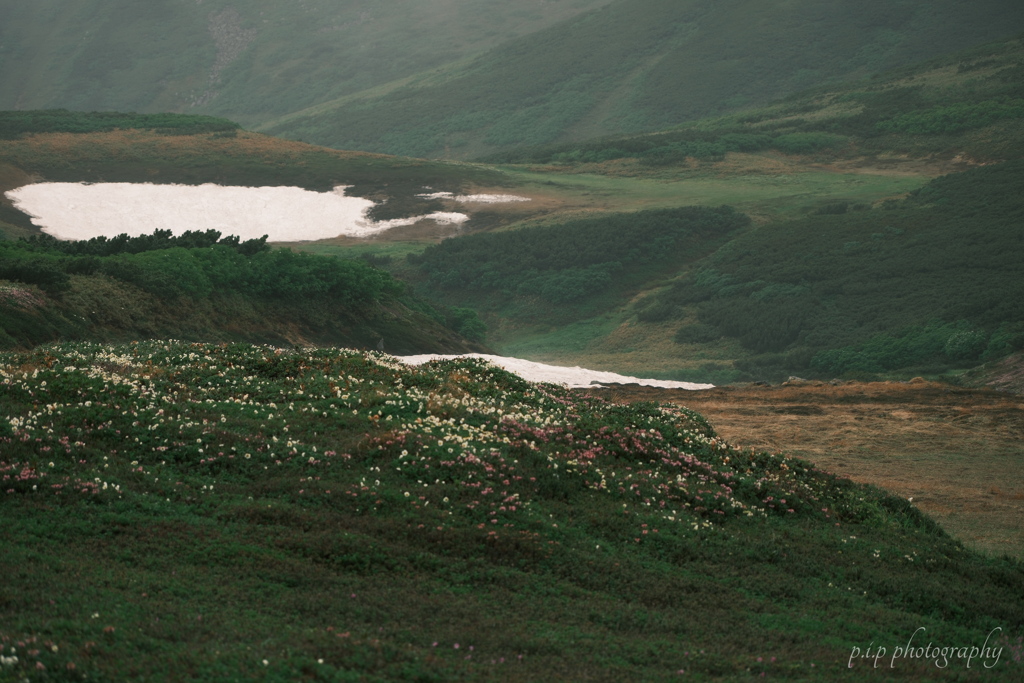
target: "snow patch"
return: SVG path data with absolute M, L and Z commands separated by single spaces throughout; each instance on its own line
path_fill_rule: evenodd
M 433 220 L 439 224 L 445 225 L 452 224 L 460 224 L 468 220 L 469 215 L 453 212 L 435 212 L 427 215 L 408 218 L 392 219 L 375 223 L 374 225 L 383 227 L 383 229 L 390 229 L 396 227 L 400 227 L 414 224 L 420 220 L 427 219 Z
M 486 204 L 493 203 L 520 202 L 532 201 L 528 197 L 506 194 L 486 194 L 456 195 L 451 192 L 436 192 L 427 194 L 419 194 L 416 196 L 427 199 L 447 199 L 462 203 L 482 203 Z
M 585 368 L 556 366 L 515 358 L 484 354 L 473 353 L 462 355 L 444 355 L 432 354 L 397 357 L 401 361 L 410 365 L 418 365 L 432 360 L 443 359 L 452 359 L 466 357 L 483 359 L 529 381 L 559 384 L 572 388 L 599 388 L 604 384 L 638 384 L 644 386 L 693 390 L 710 389 L 715 385 L 665 380 L 647 379 L 625 376 L 610 372 L 590 370 Z
M 218 230 L 224 235 L 235 235 L 244 240 L 267 236 L 270 242 L 320 240 L 341 236 L 366 237 L 425 219 L 454 225 L 469 220 L 464 213 L 438 212 L 423 216 L 375 222 L 367 218 L 367 213 L 375 204 L 370 200 L 345 195 L 345 186 L 338 186 L 333 192 L 319 193 L 296 187 L 252 187 L 134 183 L 36 183 L 8 191 L 6 195 L 16 207 L 33 217 L 33 222 L 46 233 L 63 240 L 81 240 L 101 236 L 113 237 L 123 233 L 133 236 L 151 233 L 155 230 L 169 230 L 176 235 L 188 230 Z

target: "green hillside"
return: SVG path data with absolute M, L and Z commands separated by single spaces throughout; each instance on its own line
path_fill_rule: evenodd
M 250 124 L 472 56 L 506 40 L 524 35 L 571 17 L 608 0 L 518 0 L 514 3 L 496 3 L 489 0 L 393 0 L 389 2 L 312 0 L 284 4 L 270 0 L 207 0 L 193 1 L 155 0 L 141 4 L 127 0 L 40 0 L 32 2 L 0 1 L 0 109 L 35 109 L 54 108 L 215 114 Z
M 551 223 L 497 232 L 454 237 L 406 259 L 407 265 L 393 268 L 430 297 L 480 311 L 496 334 L 491 339 L 504 354 L 718 382 L 784 378 L 790 374 L 819 377 L 936 374 L 995 359 L 1024 347 L 1024 248 L 1021 227 L 1024 222 L 1024 161 L 1012 161 L 940 177 L 902 199 L 892 198 L 874 205 L 837 199 L 810 206 L 804 216 L 757 224 L 727 207 L 654 210 Z M 642 361 L 630 361 L 627 352 L 615 358 L 613 339 L 630 329 L 623 352 L 643 351 Z
M 1018 191 L 1024 184 L 1024 161 L 1013 161 L 939 178 L 901 202 L 892 202 L 875 209 L 835 203 L 805 219 L 766 226 L 739 236 L 646 304 L 638 314 L 648 320 L 689 319 L 675 334 L 679 343 L 706 342 L 729 336 L 757 355 L 738 365 L 762 375 L 774 364 L 776 373 L 816 371 L 828 378 L 848 373 L 933 372 L 954 365 L 998 358 L 1024 346 L 1024 279 L 1020 278 L 1024 254 L 1024 204 Z
M 479 341 L 483 328 L 470 312 L 477 311 L 486 325 L 488 344 L 508 355 L 679 379 L 723 382 L 802 377 L 940 376 L 999 358 L 1022 346 L 1019 231 L 1024 133 L 1020 71 L 1024 45 L 1020 38 L 981 46 L 872 78 L 798 93 L 780 102 L 655 133 L 513 149 L 490 157 L 502 166 L 428 161 L 329 150 L 229 128 L 196 134 L 189 126 L 219 124 L 214 120 L 182 118 L 176 135 L 171 120 L 124 117 L 124 125 L 153 126 L 152 130 L 109 130 L 112 115 L 41 113 L 33 125 L 97 126 L 96 132 L 24 134 L 0 143 L 0 180 L 9 188 L 36 178 L 75 180 L 155 178 L 164 181 L 299 185 L 313 190 L 354 183 L 351 192 L 380 201 L 376 215 L 386 218 L 457 208 L 445 200 L 418 197 L 426 187 L 457 192 L 472 188 L 504 187 L 533 199 L 512 210 L 496 205 L 478 205 L 459 234 L 435 245 L 442 234 L 388 236 L 365 242 L 340 240 L 296 246 L 321 255 L 367 258 L 451 310 L 441 321 Z M 35 229 L 13 208 L 0 206 L 7 235 L 29 235 Z M 23 113 L 0 116 L 0 124 L 26 125 Z
M 391 353 L 462 352 L 482 349 L 458 333 L 481 339 L 482 328 L 470 311 L 451 311 L 431 305 L 409 294 L 402 283 L 362 260 L 344 260 L 269 248 L 264 239 L 242 242 L 236 237 L 222 237 L 218 231 L 188 231 L 175 238 L 168 230 L 149 235 L 60 242 L 46 235 L 13 241 L 0 241 L 0 348 L 27 348 L 58 340 L 133 340 L 162 337 L 210 341 L 254 341 L 282 345 L 331 344 L 374 349 L 382 339 Z
M 722 382 L 787 378 L 791 373 L 815 378 L 942 375 L 1001 357 L 1024 345 L 1024 310 L 1019 310 L 1022 206 L 1018 189 L 1024 182 L 1023 41 L 1019 38 L 977 47 L 877 77 L 804 92 L 773 105 L 701 121 L 663 132 L 514 149 L 489 157 L 512 175 L 559 187 L 578 185 L 577 195 L 616 213 L 607 217 L 551 218 L 507 232 L 453 238 L 392 270 L 446 303 L 479 309 L 492 331 L 491 340 L 504 354 L 681 379 Z M 677 207 L 689 200 L 709 206 L 728 202 L 756 219 L 750 224 L 681 252 L 651 246 L 637 251 L 632 240 L 645 241 L 643 206 Z M 601 252 L 586 263 L 575 263 L 589 251 Z M 657 221 L 669 231 L 668 214 Z
M 728 154 L 771 153 L 812 157 L 811 161 L 905 155 L 913 158 L 932 157 L 990 161 L 1024 158 L 1024 37 L 1016 36 L 851 82 L 821 86 L 793 94 L 778 103 L 701 120 L 650 134 L 612 136 L 555 144 L 513 148 L 484 157 L 489 163 L 552 164 L 601 172 L 601 163 L 617 160 L 635 160 L 633 167 L 615 166 L 614 172 L 621 175 L 631 169 L 637 174 L 682 165 L 688 160 L 721 162 Z
M 550 385 L 534 385 L 473 359 L 408 368 L 386 356 L 334 349 L 279 353 L 266 347 L 149 342 L 116 347 L 68 343 L 0 357 L 0 504 L 3 510 L 0 603 L 1 676 L 10 680 L 308 680 L 312 681 L 459 680 L 747 680 L 858 681 L 877 673 L 865 649 L 886 646 L 885 674 L 927 680 L 1019 679 L 1024 565 L 969 552 L 903 499 L 824 473 L 797 459 L 730 446 L 695 412 L 652 404 L 617 405 Z M 917 629 L 919 639 L 947 649 L 929 658 L 896 654 Z M 969 670 L 957 648 L 978 647 Z
M 336 147 L 435 157 L 469 158 L 502 148 L 656 129 L 773 100 L 808 87 L 886 70 L 1024 30 L 1024 6 L 999 0 L 965 3 L 958 0 L 842 3 L 831 0 L 759 1 L 708 4 L 691 0 L 619 0 L 604 7 L 498 47 L 462 67 L 437 74 L 423 82 L 347 97 L 265 125 L 265 131 Z

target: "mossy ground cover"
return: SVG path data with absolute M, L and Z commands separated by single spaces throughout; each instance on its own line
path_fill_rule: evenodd
M 701 415 L 652 403 L 616 404 L 550 385 L 535 385 L 477 361 L 440 362 L 410 369 L 388 356 L 337 349 L 283 351 L 269 347 L 151 342 L 116 347 L 70 343 L 0 356 L 1 566 L 2 680 L 396 680 L 629 680 L 778 678 L 791 680 L 1014 679 L 1020 675 L 1024 566 L 1010 559 L 988 559 L 966 550 L 903 500 L 827 474 L 797 459 L 736 448 L 718 438 Z M 914 633 L 945 653 L 911 659 L 893 655 Z M 992 649 L 965 666 L 970 646 L 985 647 Z M 877 670 L 865 650 L 886 646 Z

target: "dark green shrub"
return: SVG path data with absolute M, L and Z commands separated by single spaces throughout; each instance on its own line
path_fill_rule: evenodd
M 722 337 L 721 333 L 716 327 L 702 323 L 697 323 L 682 326 L 675 334 L 673 338 L 676 343 L 684 344 L 695 343 L 707 343 L 718 340 Z
M 989 335 L 979 330 L 961 330 L 950 335 L 945 344 L 943 350 L 946 356 L 957 361 L 978 359 L 988 346 Z
M 637 320 L 641 322 L 653 323 L 662 322 L 673 318 L 679 313 L 679 308 L 674 302 L 662 297 L 660 297 L 651 303 L 637 312 Z
M 70 288 L 70 281 L 67 275 L 57 262 L 51 259 L 38 257 L 18 258 L 0 258 L 0 279 L 6 279 L 36 285 L 49 294 L 56 294 L 66 291 Z
M 838 215 L 845 214 L 850 207 L 849 202 L 831 202 L 815 209 L 812 213 L 815 215 Z
M 903 132 L 918 135 L 937 135 L 953 133 L 983 127 L 1004 119 L 1015 119 L 1024 118 L 1024 99 L 1006 99 L 975 102 L 964 102 L 906 113 L 878 123 L 879 130 L 890 132 Z
M 772 140 L 772 145 L 781 152 L 788 154 L 809 154 L 827 149 L 833 149 L 839 147 L 847 142 L 847 138 L 841 135 L 815 132 L 811 133 L 791 133 L 778 136 Z
M 448 326 L 462 336 L 472 341 L 483 342 L 486 336 L 487 328 L 474 310 L 469 308 L 453 307 L 450 311 L 447 321 Z

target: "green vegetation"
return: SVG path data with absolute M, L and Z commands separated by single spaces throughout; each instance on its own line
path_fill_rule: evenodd
M 678 128 L 647 135 L 616 136 L 538 146 L 507 149 L 483 158 L 494 163 L 596 164 L 614 159 L 636 159 L 647 165 L 677 165 L 688 159 L 714 162 L 730 152 L 757 153 L 776 151 L 786 154 L 823 156 L 832 158 L 874 154 L 910 153 L 915 155 L 968 153 L 984 158 L 1004 160 L 1024 155 L 1024 138 L 1019 121 L 1024 115 L 1021 60 L 1024 56 L 1024 41 L 1017 39 L 987 44 L 860 81 L 822 86 L 789 96 L 778 104 L 687 124 Z
M 858 345 L 819 352 L 811 359 L 811 368 L 836 377 L 845 374 L 880 374 L 905 368 L 945 362 L 986 361 L 1006 355 L 1024 347 L 1024 321 L 1000 325 L 991 335 L 963 320 L 953 324 L 936 323 L 904 329 L 898 336 L 877 335 Z
M 428 157 L 478 158 L 514 147 L 560 144 L 594 137 L 657 130 L 770 102 L 810 87 L 868 75 L 1007 36 L 1024 28 L 1024 10 L 998 0 L 985 0 L 968 6 L 954 0 L 891 2 L 876 0 L 841 6 L 817 0 L 767 3 L 755 0 L 709 6 L 693 0 L 651 0 L 640 7 L 630 0 L 617 0 L 571 20 L 506 43 L 472 61 L 419 79 L 325 103 L 262 125 L 262 130 L 331 146 Z M 716 151 L 692 143 L 682 150 L 665 150 L 667 160 L 683 156 L 715 157 Z M 603 152 L 615 154 L 618 148 L 610 144 Z M 603 160 L 597 151 L 589 159 Z M 658 164 L 662 153 L 651 157 Z
M 216 133 L 231 134 L 241 128 L 237 123 L 219 118 L 168 113 L 154 114 L 127 114 L 116 112 L 74 112 L 60 109 L 35 111 L 0 111 L 0 139 L 10 139 L 29 134 L 62 132 L 73 133 L 103 132 L 124 129 L 152 130 L 161 134 L 190 135 L 205 133 Z
M 133 238 L 123 235 L 110 239 L 101 237 L 79 242 L 63 242 L 47 237 L 0 243 L 0 277 L 36 284 L 54 293 L 68 289 L 68 273 L 91 275 L 98 272 L 136 285 L 141 289 L 162 298 L 190 297 L 205 298 L 215 292 L 277 298 L 325 295 L 357 304 L 364 304 L 401 291 L 401 285 L 385 272 L 373 268 L 361 260 L 340 260 L 293 252 L 286 249 L 270 250 L 264 238 L 240 243 L 237 237 L 221 238 L 219 231 L 188 231 L 175 238 L 170 231 L 157 231 L 152 235 Z
M 952 133 L 985 127 L 1004 119 L 1024 119 L 1024 100 L 1016 99 L 1005 101 L 989 100 L 978 102 L 962 102 L 946 106 L 937 106 L 925 110 L 899 115 L 888 121 L 880 121 L 878 125 L 881 130 L 895 132 L 905 132 L 918 135 L 931 135 Z
M 68 343 L 0 357 L 0 504 L 3 508 L 0 610 L 1 676 L 14 680 L 220 680 L 231 677 L 289 680 L 613 679 L 618 680 L 720 679 L 859 680 L 877 671 L 854 648 L 883 647 L 890 676 L 947 680 L 967 673 L 965 658 L 946 652 L 950 661 L 892 656 L 912 635 L 945 648 L 989 645 L 1002 651 L 971 660 L 991 680 L 1019 679 L 1024 565 L 967 551 L 903 499 L 821 472 L 801 460 L 731 447 L 695 412 L 652 404 L 617 405 L 549 385 L 534 385 L 479 361 L 440 362 L 409 369 L 385 355 L 334 349 L 285 352 L 266 347 L 149 342 L 117 347 Z
M 517 302 L 524 309 L 535 309 L 534 318 L 580 316 L 581 304 L 608 292 L 621 293 L 657 275 L 705 255 L 724 243 L 731 233 L 749 224 L 749 219 L 728 207 L 714 208 L 690 207 L 679 209 L 654 210 L 574 220 L 548 226 L 525 227 L 516 230 L 478 234 L 449 239 L 428 248 L 420 255 L 410 254 L 406 259 L 424 275 L 430 291 L 441 291 L 453 300 L 480 294 Z
M 248 125 L 348 94 L 360 92 L 477 54 L 505 41 L 570 17 L 608 0 L 574 0 L 554 3 L 543 0 L 521 0 L 513 4 L 479 0 L 462 0 L 441 4 L 410 0 L 393 0 L 388 6 L 309 0 L 300 7 L 286 6 L 272 0 L 173 2 L 145 9 L 129 0 L 40 0 L 34 4 L 6 6 L 0 32 L 0 79 L 6 85 L 0 93 L 0 108 L 66 108 L 83 110 L 182 111 L 226 116 Z
M 380 336 L 386 337 L 388 350 L 409 352 L 466 347 L 451 331 L 482 342 L 486 330 L 471 310 L 440 310 L 405 292 L 405 285 L 361 259 L 341 259 L 269 248 L 264 239 L 242 242 L 236 237 L 221 238 L 219 231 L 186 232 L 176 238 L 167 230 L 131 239 L 127 235 L 76 242 L 61 242 L 47 236 L 0 243 L 0 348 L 25 347 L 57 339 L 77 339 L 150 337 L 159 332 L 200 339 L 253 339 L 288 343 L 280 331 L 298 325 L 309 340 L 375 347 Z M 117 317 L 116 308 L 124 309 L 127 298 L 134 313 L 127 319 Z
M 667 166 L 683 164 L 688 158 L 706 161 L 722 160 L 728 152 L 756 152 L 774 150 L 789 154 L 809 154 L 826 150 L 836 150 L 849 143 L 845 136 L 819 132 L 799 133 L 787 133 L 774 136 L 760 133 L 705 131 L 694 129 L 683 129 L 650 135 L 603 139 L 532 148 L 521 148 L 508 150 L 486 157 L 484 161 L 501 164 L 542 163 L 562 164 L 567 163 L 598 163 L 615 159 L 634 158 L 649 166 Z
M 724 336 L 734 337 L 757 356 L 742 362 L 746 371 L 776 375 L 813 369 L 832 376 L 847 372 L 885 372 L 930 366 L 933 371 L 1006 354 L 1022 345 L 1019 328 L 1024 321 L 1024 291 L 1019 268 L 1024 259 L 1020 231 L 1024 207 L 1018 190 L 1024 182 L 1024 162 L 1014 161 L 938 178 L 902 202 L 889 203 L 872 211 L 841 212 L 833 209 L 796 221 L 777 223 L 744 233 L 714 255 L 697 263 L 691 272 L 645 305 L 639 317 L 649 320 L 683 319 L 696 310 L 701 326 L 684 326 L 676 338 L 682 342 Z

